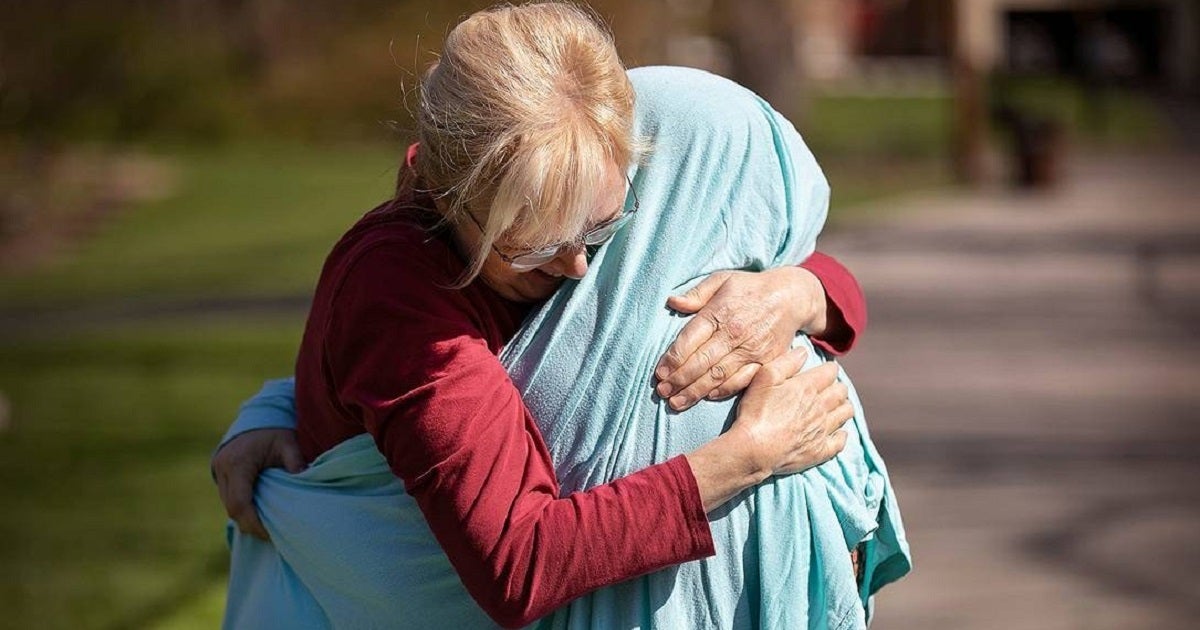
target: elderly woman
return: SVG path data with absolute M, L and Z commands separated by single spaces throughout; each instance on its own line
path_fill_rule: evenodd
M 860 603 L 886 580 L 868 580 L 860 599 L 848 554 L 881 526 L 878 515 L 887 478 L 857 418 L 850 454 L 835 469 L 776 480 L 774 476 L 812 469 L 843 448 L 854 411 L 832 363 L 800 373 L 804 359 L 820 363 L 812 352 L 786 352 L 795 331 L 805 324 L 764 311 L 761 318 L 785 332 L 754 348 L 719 353 L 693 325 L 658 368 L 671 408 L 747 388 L 735 413 L 731 402 L 701 404 L 679 418 L 649 390 L 657 356 L 682 327 L 661 301 L 702 272 L 793 264 L 809 252 L 823 218 L 827 188 L 802 144 L 769 109 L 716 79 L 682 73 L 644 73 L 636 77 L 639 113 L 634 133 L 633 91 L 607 35 L 578 9 L 555 3 L 505 8 L 474 15 L 450 33 L 440 64 L 426 78 L 419 112 L 421 146 L 411 156 L 396 199 L 368 214 L 336 246 L 323 269 L 298 360 L 294 405 L 305 472 L 292 476 L 265 472 L 256 498 L 272 543 L 236 534 L 227 625 L 286 627 L 463 626 L 491 625 L 465 595 L 502 626 L 522 626 L 589 592 L 722 550 L 721 563 L 657 574 L 622 598 L 600 591 L 543 621 L 552 626 L 794 626 L 793 608 L 813 627 L 852 627 L 866 622 Z M 806 600 L 785 583 L 753 574 L 774 554 L 841 598 L 816 597 L 806 582 L 809 601 L 762 604 L 748 590 Z M 277 385 L 257 397 L 230 434 L 262 426 L 287 426 L 290 384 Z M 680 310 L 695 310 L 711 295 L 710 312 L 721 311 L 721 300 L 747 290 L 752 296 L 769 274 L 727 275 L 699 286 Z M 727 119 L 698 116 L 694 126 L 680 119 L 689 83 L 736 103 Z M 746 185 L 748 223 L 739 226 L 735 203 L 693 216 L 715 222 L 689 225 L 680 219 L 688 201 L 729 202 L 731 189 Z M 236 438 L 216 457 L 218 479 L 224 492 L 239 457 Z M 899 521 L 892 519 L 887 556 L 869 565 L 893 560 Z M 718 172 L 722 153 L 752 167 Z M 636 139 L 649 139 L 649 158 L 635 165 Z M 701 252 L 673 252 L 663 244 L 692 242 Z M 760 321 L 721 321 L 729 329 Z M 556 475 L 573 493 L 561 498 Z M 281 402 L 285 413 L 260 415 Z M 557 290 L 564 276 L 582 280 Z M 555 296 L 530 316 L 530 305 Z

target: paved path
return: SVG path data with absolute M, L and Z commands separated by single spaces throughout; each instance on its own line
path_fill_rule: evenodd
M 1069 183 L 1051 195 L 946 195 L 888 203 L 898 219 L 829 236 L 821 246 L 844 260 L 862 280 L 869 298 L 872 321 L 865 343 L 845 362 L 865 399 L 872 429 L 894 476 L 915 555 L 916 571 L 903 582 L 886 589 L 880 598 L 877 629 L 1078 628 L 1191 628 L 1200 612 L 1200 583 L 1192 569 L 1200 563 L 1196 527 L 1200 517 L 1200 341 L 1200 158 L 1175 156 L 1090 160 L 1074 167 Z

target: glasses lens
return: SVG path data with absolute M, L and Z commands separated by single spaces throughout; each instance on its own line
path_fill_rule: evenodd
M 588 248 L 587 254 L 590 259 L 595 253 L 595 249 L 602 245 L 611 238 L 622 226 L 626 224 L 639 207 L 635 196 L 632 210 L 625 211 L 619 216 L 607 223 L 599 226 L 581 236 L 582 245 Z M 523 254 L 513 257 L 509 263 L 512 269 L 519 272 L 528 271 L 545 264 L 557 256 L 563 247 L 570 247 L 570 244 L 558 244 L 536 251 Z
M 583 236 L 583 240 L 586 245 L 592 246 L 601 245 L 613 236 L 628 220 L 630 216 L 628 213 L 619 217 L 608 224 L 602 225 L 587 233 Z
M 552 247 L 520 255 L 513 258 L 510 264 L 513 270 L 518 271 L 528 271 L 544 264 L 551 260 L 557 255 L 560 248 L 557 246 Z

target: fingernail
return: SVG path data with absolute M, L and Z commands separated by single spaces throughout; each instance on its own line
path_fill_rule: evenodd
M 671 385 L 666 382 L 662 382 L 657 386 L 656 391 L 660 397 L 667 398 L 673 393 L 673 389 Z
M 685 396 L 676 396 L 671 398 L 669 402 L 672 407 L 677 410 L 681 410 L 687 406 L 691 401 Z
M 665 366 L 658 366 L 655 371 L 655 376 L 658 380 L 662 380 L 666 378 L 670 374 L 670 370 Z

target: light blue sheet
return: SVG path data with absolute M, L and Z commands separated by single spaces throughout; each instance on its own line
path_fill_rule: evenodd
M 642 208 L 632 223 L 596 254 L 587 277 L 564 287 L 530 318 L 501 355 L 546 438 L 564 491 L 588 488 L 696 448 L 723 430 L 733 418 L 735 402 L 703 402 L 685 413 L 672 413 L 652 392 L 652 368 L 687 319 L 667 311 L 664 301 L 705 275 L 723 269 L 760 269 L 797 263 L 812 252 L 824 222 L 829 190 L 820 169 L 792 126 L 753 94 L 726 80 L 699 71 L 677 68 L 643 68 L 629 72 L 637 93 L 637 134 L 652 140 L 652 152 L 630 172 Z M 857 396 L 850 388 L 856 415 L 846 426 L 850 438 L 843 454 L 814 470 L 770 481 L 746 492 L 710 516 L 717 555 L 596 591 L 540 621 L 539 628 L 862 628 L 870 595 L 910 571 L 910 557 L 896 501 L 883 462 L 870 439 Z M 265 619 L 289 627 L 492 627 L 463 589 L 419 513 L 366 435 L 334 447 L 299 476 L 272 469 L 262 476 L 255 498 L 274 545 L 230 531 L 233 566 L 226 626 L 255 627 Z M 271 382 L 246 406 L 226 438 L 252 428 L 293 423 L 291 382 Z M 866 578 L 860 590 L 853 576 L 847 551 L 866 540 Z M 810 350 L 809 368 L 827 360 L 802 336 L 796 341 Z

